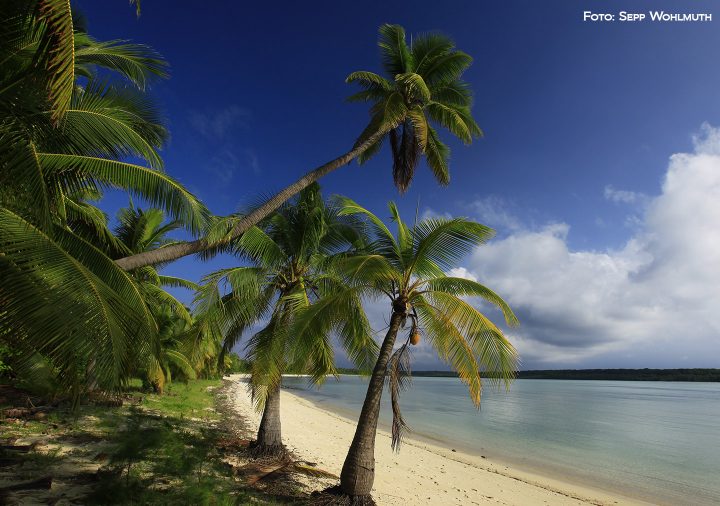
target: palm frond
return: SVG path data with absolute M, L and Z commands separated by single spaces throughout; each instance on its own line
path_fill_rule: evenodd
M 395 75 L 407 72 L 412 68 L 412 55 L 406 43 L 404 28 L 398 25 L 384 24 L 379 29 L 378 45 L 381 51 L 383 67 L 388 74 L 394 77 Z
M 369 221 L 372 232 L 383 246 L 387 247 L 390 251 L 394 251 L 396 256 L 400 258 L 400 249 L 396 241 L 394 236 L 383 222 L 376 216 L 368 210 L 364 208 L 351 199 L 341 196 L 335 196 L 335 203 L 340 208 L 338 212 L 339 216 L 357 215 L 361 216 Z
M 45 171 L 55 173 L 76 171 L 94 179 L 100 184 L 115 188 L 127 190 L 148 200 L 151 204 L 162 208 L 169 214 L 180 221 L 195 234 L 205 229 L 208 222 L 210 213 L 204 205 L 178 182 L 166 174 L 143 166 L 98 157 L 51 153 L 39 153 L 38 158 Z
M 363 293 L 363 288 L 348 288 L 324 297 L 296 314 L 290 333 L 293 337 L 290 351 L 291 363 L 307 371 L 314 382 L 321 382 L 328 374 L 336 374 L 334 363 L 334 353 L 328 337 L 333 330 L 341 335 L 341 343 L 348 352 L 349 357 L 363 367 L 373 360 L 371 356 L 376 354 L 376 346 L 372 340 L 368 322 L 358 303 Z
M 132 83 L 140 90 L 145 90 L 150 82 L 158 78 L 165 78 L 169 76 L 167 62 L 155 51 L 150 47 L 140 44 L 136 44 L 121 40 L 105 41 L 101 42 L 96 40 L 84 33 L 76 32 L 75 37 L 76 50 L 75 55 L 76 65 L 83 66 L 96 66 L 116 72 Z
M 432 96 L 433 100 L 444 105 L 458 108 L 463 107 L 470 108 L 473 104 L 473 97 L 472 92 L 469 86 L 466 82 L 459 80 L 455 80 L 438 87 L 432 88 Z
M 83 92 L 74 94 L 73 99 L 64 116 L 62 134 L 53 136 L 54 144 L 51 149 L 79 154 L 101 155 L 106 157 L 121 158 L 133 156 L 144 159 L 153 168 L 161 168 L 163 164 L 158 151 L 168 136 L 158 112 L 149 100 L 141 94 L 130 90 L 119 90 L 91 80 Z
M 0 314 L 0 327 L 14 329 L 14 338 L 23 341 L 50 359 L 59 370 L 63 381 L 73 381 L 79 357 L 85 357 L 95 379 L 106 388 L 117 388 L 129 372 L 131 354 L 152 342 L 156 332 L 155 325 L 134 283 L 109 259 L 93 247 L 63 229 L 55 229 L 55 240 L 7 209 L 0 208 L 0 269 L 3 273 L 3 283 L 0 292 L 2 307 Z
M 412 269 L 417 270 L 425 269 L 428 263 L 435 264 L 443 268 L 451 268 L 475 247 L 484 243 L 494 235 L 494 231 L 487 226 L 462 218 L 447 219 L 437 218 L 432 218 L 421 221 L 414 227 L 414 237 L 416 242 L 414 263 Z
M 429 117 L 461 139 L 466 144 L 471 144 L 474 135 L 470 127 L 466 124 L 464 116 L 456 108 L 437 102 L 431 102 L 426 105 L 426 110 Z
M 278 387 L 281 383 L 285 362 L 285 352 L 286 340 L 284 336 L 287 331 L 287 325 L 291 316 L 281 307 L 277 308 L 267 325 L 249 338 L 245 347 L 246 357 L 251 365 L 249 386 L 258 411 L 263 409 L 268 391 Z
M 75 82 L 74 62 L 74 33 L 70 0 L 37 0 L 36 5 L 36 14 L 38 21 L 44 25 L 45 29 L 42 37 L 39 42 L 39 47 L 37 53 L 38 64 L 45 68 L 48 78 L 47 90 L 52 112 L 53 120 L 58 121 L 64 114 L 69 106 Z
M 395 452 L 399 452 L 404 432 L 409 428 L 402 416 L 399 403 L 399 397 L 400 391 L 406 389 L 411 382 L 410 359 L 410 354 L 407 342 L 397 349 L 389 359 L 387 371 L 387 382 L 391 397 L 391 404 L 393 416 L 392 427 L 391 431 L 392 435 L 391 447 Z
M 397 242 L 404 255 L 412 254 L 413 241 L 413 237 L 411 232 L 407 225 L 403 221 L 401 217 L 396 203 L 391 200 L 388 204 L 392 219 L 397 225 L 398 229 L 397 238 Z
M 454 324 L 450 317 L 440 308 L 433 306 L 421 296 L 413 299 L 413 305 L 418 314 L 420 323 L 429 341 L 437 351 L 441 359 L 450 365 L 458 374 L 461 381 L 467 385 L 472 402 L 479 408 L 482 391 L 482 380 L 477 360 L 473 351 L 466 339 Z
M 183 304 L 170 294 L 158 286 L 150 283 L 143 283 L 141 285 L 145 300 L 151 304 L 160 305 L 164 304 L 172 308 L 173 312 L 180 318 L 190 324 L 192 323 L 192 317 L 184 304 Z
M 273 240 L 271 236 L 258 227 L 250 227 L 239 239 L 234 242 L 234 251 L 238 254 L 246 257 L 265 268 L 270 268 L 275 267 L 287 261 L 288 257 L 280 246 Z
M 440 140 L 436 131 L 429 125 L 427 125 L 427 142 L 425 148 L 425 155 L 427 163 L 438 183 L 444 186 L 448 185 L 450 181 L 448 162 L 450 155 L 450 149 Z
M 519 325 L 519 321 L 507 303 L 495 292 L 475 281 L 463 278 L 444 276 L 428 280 L 425 285 L 428 290 L 445 292 L 459 296 L 479 297 L 497 306 L 502 311 L 508 325 L 513 326 Z
M 389 91 L 392 89 L 392 85 L 388 80 L 381 76 L 372 72 L 366 71 L 357 71 L 351 73 L 345 80 L 346 83 L 356 83 L 363 87 L 366 90 L 380 90 Z
M 471 65 L 473 60 L 471 56 L 459 50 L 454 50 L 445 54 L 432 59 L 423 70 L 423 76 L 427 84 L 432 88 L 439 87 L 459 79 L 465 71 Z
M 413 72 L 407 72 L 395 75 L 395 81 L 404 88 L 405 92 L 404 94 L 411 103 L 425 104 L 431 100 L 431 93 L 422 76 Z
M 159 275 L 159 281 L 162 286 L 165 286 L 179 288 L 184 288 L 195 291 L 199 289 L 199 285 L 196 283 L 182 278 L 171 276 L 163 275 Z
M 468 344 L 476 355 L 480 367 L 488 373 L 489 380 L 494 383 L 503 380 L 507 386 L 517 372 L 518 359 L 517 352 L 498 327 L 491 321 L 470 304 L 452 294 L 439 291 L 429 292 L 424 296 L 467 340 Z
M 423 75 L 432 68 L 433 63 L 440 57 L 448 54 L 454 49 L 455 45 L 453 41 L 445 35 L 440 33 L 429 33 L 417 35 L 413 38 L 411 48 L 414 64 L 413 71 L 421 75 Z
M 44 171 L 40 163 L 35 145 L 17 132 L 0 132 L 0 154 L 4 163 L 3 171 L 0 175 L 0 185 L 8 192 L 0 191 L 1 205 L 16 208 L 21 207 L 34 217 L 43 229 L 48 229 L 51 219 L 50 198 Z
M 188 379 L 196 379 L 197 377 L 194 366 L 186 356 L 181 352 L 176 350 L 168 349 L 163 352 L 163 358 L 167 361 L 171 363 L 183 372 Z
M 428 122 L 421 108 L 415 107 L 408 111 L 407 116 L 411 123 L 415 142 L 422 153 L 425 153 L 428 142 L 429 128 Z

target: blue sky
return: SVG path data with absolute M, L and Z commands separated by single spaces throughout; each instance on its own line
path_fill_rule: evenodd
M 476 59 L 465 77 L 477 95 L 474 114 L 486 136 L 468 147 L 452 141 L 451 185 L 440 189 L 423 166 L 408 192 L 400 197 L 392 185 L 389 153 L 383 153 L 364 166 L 349 165 L 321 181 L 325 194 L 344 193 L 384 217 L 386 201 L 395 199 L 406 214 L 413 213 L 419 200 L 422 213 L 470 216 L 497 228 L 497 242 L 460 265 L 463 274 L 479 278 L 514 303 L 524 324 L 514 335 L 526 368 L 579 367 L 670 367 L 719 366 L 720 302 L 712 294 L 717 269 L 707 271 L 708 251 L 674 251 L 670 239 L 677 230 L 691 230 L 685 208 L 717 198 L 714 126 L 720 126 L 720 67 L 713 55 L 720 42 L 720 6 L 713 2 L 504 1 L 492 2 L 401 2 L 210 2 L 206 3 L 145 0 L 139 20 L 125 2 L 76 2 L 88 18 L 90 33 L 101 39 L 123 38 L 151 45 L 170 61 L 172 78 L 152 87 L 167 115 L 172 138 L 163 153 L 167 170 L 190 188 L 217 214 L 226 214 L 293 181 L 304 172 L 344 152 L 367 122 L 367 106 L 343 101 L 354 90 L 343 81 L 352 70 L 380 70 L 375 31 L 384 22 L 401 23 L 409 33 L 440 30 Z M 712 13 L 718 20 L 708 23 L 583 23 L 583 10 L 644 12 L 651 10 Z M 190 258 L 173 263 L 165 272 L 196 279 L 215 268 L 233 263 L 224 257 L 205 264 Z M 702 240 L 720 248 L 713 208 L 699 205 Z M 674 291 L 673 276 L 693 266 L 681 280 L 695 280 L 690 294 L 649 302 L 660 290 Z M 709 177 L 703 187 L 673 186 L 668 176 L 677 173 L 680 181 L 701 180 L 695 170 Z M 423 347 L 415 354 L 421 367 L 439 366 Z M 127 200 L 114 194 L 101 204 L 111 213 Z M 685 164 L 674 172 L 670 156 L 687 152 Z M 538 269 L 560 269 L 549 280 L 538 276 Z M 518 253 L 523 248 L 515 266 L 502 261 Z M 630 314 L 617 314 L 618 303 Z

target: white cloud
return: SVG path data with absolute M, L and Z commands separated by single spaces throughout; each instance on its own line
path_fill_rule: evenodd
M 632 191 L 615 189 L 612 185 L 607 185 L 604 189 L 604 196 L 606 199 L 614 202 L 631 204 L 642 203 L 648 199 L 646 195 L 642 193 Z
M 210 140 L 221 141 L 225 139 L 232 129 L 239 128 L 247 128 L 250 115 L 249 111 L 237 105 L 230 105 L 221 110 L 202 112 L 194 112 L 190 114 L 190 123 L 202 136 Z
M 434 218 L 452 219 L 452 215 L 448 212 L 440 213 L 429 207 L 424 209 L 420 215 L 420 220 L 424 220 Z
M 568 248 L 567 237 L 571 231 L 566 224 L 551 224 L 539 230 L 518 229 L 509 236 L 476 250 L 463 272 L 474 276 L 506 298 L 517 312 L 522 324 L 519 330 L 510 330 L 527 366 L 614 366 L 624 365 L 628 367 L 720 366 L 720 131 L 704 124 L 701 135 L 695 138 L 695 151 L 671 156 L 660 195 L 647 200 L 632 237 L 621 249 L 601 251 L 575 251 Z M 637 202 L 638 194 L 605 189 L 609 199 L 624 202 Z
M 512 211 L 510 203 L 504 199 L 495 195 L 491 195 L 471 202 L 468 206 L 478 221 L 489 226 L 494 228 L 500 232 L 507 231 L 515 231 L 522 228 L 522 224 Z
M 467 279 L 473 281 L 478 281 L 477 277 L 474 274 L 464 267 L 459 267 L 457 268 L 450 269 L 447 273 L 448 276 L 462 278 Z

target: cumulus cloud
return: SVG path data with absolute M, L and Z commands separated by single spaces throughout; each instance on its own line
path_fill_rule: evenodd
M 621 249 L 601 251 L 572 250 L 568 245 L 569 226 L 562 223 L 550 224 L 536 230 L 518 229 L 508 236 L 476 250 L 461 272 L 466 276 L 474 276 L 506 298 L 517 312 L 522 326 L 509 332 L 520 351 L 526 367 L 611 367 L 615 366 L 644 367 L 720 366 L 720 130 L 705 125 L 694 141 L 694 152 L 674 154 L 670 159 L 660 195 L 648 198 L 632 236 Z M 635 204 L 640 194 L 605 189 L 610 200 Z

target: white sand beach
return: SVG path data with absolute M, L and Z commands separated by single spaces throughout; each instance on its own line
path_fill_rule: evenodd
M 379 505 L 418 505 L 422 504 L 453 505 L 489 504 L 510 505 L 588 505 L 649 504 L 643 502 L 511 468 L 502 463 L 409 438 L 405 440 L 398 455 L 391 450 L 389 432 L 379 430 L 376 444 L 376 471 L 373 495 Z M 283 389 L 281 396 L 281 415 L 284 444 L 302 459 L 318 463 L 318 467 L 338 475 L 354 433 L 355 421 L 317 407 L 311 402 Z M 256 429 L 260 418 L 252 406 L 243 375 L 232 375 L 234 404 L 238 412 Z

